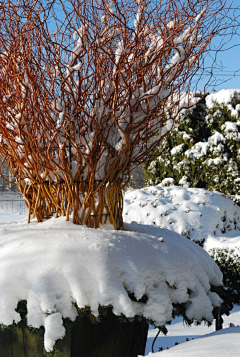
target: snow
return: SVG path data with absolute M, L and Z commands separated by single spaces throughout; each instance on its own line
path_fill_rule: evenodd
M 225 138 L 224 137 L 221 133 L 217 132 L 216 132 L 210 137 L 209 137 L 208 141 L 209 143 L 214 145 L 218 145 L 219 142 L 223 142 L 223 143 L 225 142 Z
M 197 159 L 201 157 L 202 156 L 206 155 L 207 150 L 208 146 L 208 143 L 206 142 L 198 142 L 190 149 L 185 152 L 186 157 L 191 158 L 197 158 Z
M 231 199 L 218 192 L 213 192 L 202 189 L 175 186 L 163 187 L 159 186 L 152 186 L 141 189 L 126 192 L 123 213 L 124 217 L 124 221 L 129 223 L 133 221 L 168 229 L 186 236 L 195 241 L 200 241 L 205 240 L 204 247 L 207 250 L 218 247 L 223 248 L 233 249 L 240 246 L 240 207 L 234 203 Z M 163 183 L 167 184 L 172 181 L 166 178 Z
M 146 356 L 161 357 L 199 357 L 207 357 L 211 355 L 228 357 L 237 356 L 239 349 L 239 340 L 240 326 L 230 327 L 231 328 L 221 330 L 200 338 L 196 339 L 190 341 L 176 346 L 168 350 L 152 354 L 151 352 Z
M 90 306 L 92 313 L 97 317 L 99 305 L 104 306 L 112 305 L 114 314 L 130 317 L 139 314 L 155 322 L 156 325 L 162 325 L 172 319 L 173 303 L 187 303 L 186 315 L 190 318 L 212 320 L 212 309 L 221 303 L 216 294 L 210 292 L 210 284 L 217 285 L 221 284 L 221 274 L 217 266 L 207 253 L 197 245 L 176 233 L 155 227 L 135 224 L 126 224 L 125 231 L 114 231 L 103 229 L 91 229 L 68 222 L 63 217 L 46 221 L 42 223 L 32 222 L 29 226 L 25 220 L 13 223 L 0 223 L 1 240 L 0 261 L 0 324 L 7 325 L 20 321 L 20 316 L 15 310 L 20 300 L 26 300 L 28 309 L 27 324 L 37 328 L 43 325 L 45 329 L 44 344 L 47 351 L 51 351 L 56 340 L 64 336 L 63 318 L 75 319 L 78 314 L 74 304 L 80 307 Z M 132 301 L 128 296 L 128 292 L 133 293 L 138 301 L 145 295 L 149 298 L 146 303 Z
M 238 132 L 238 127 L 237 123 L 227 121 L 222 125 L 222 129 L 226 131 L 224 132 L 229 132 L 233 131 L 234 132 Z
M 181 176 L 183 177 L 179 180 L 179 184 L 183 186 L 184 187 L 189 187 L 190 184 L 187 180 L 187 176 L 183 175 L 185 176 Z M 164 180 L 162 180 L 162 184 L 164 184 Z
M 166 178 L 162 180 L 162 183 L 166 186 L 168 186 L 173 185 L 175 180 L 172 178 Z
M 195 354 L 186 340 L 190 340 L 204 336 L 204 340 L 200 339 L 195 340 L 198 345 L 198 349 L 202 352 L 201 357 L 209 357 L 211 354 L 216 356 L 233 357 L 237 355 L 239 348 L 239 341 L 236 347 L 236 335 L 232 336 L 235 340 L 233 344 L 229 344 L 229 334 L 227 337 L 226 333 L 234 333 L 235 329 L 233 328 L 228 328 L 232 325 L 239 325 L 240 317 L 240 306 L 235 305 L 229 316 L 223 315 L 223 332 L 222 337 L 225 345 L 230 349 L 223 354 L 222 353 L 222 347 L 218 340 L 216 344 L 214 339 L 208 340 L 209 335 L 211 337 L 213 332 L 215 331 L 215 326 L 213 323 L 210 327 L 203 323 L 199 325 L 193 325 L 190 327 L 183 323 L 182 319 L 179 317 L 174 320 L 171 325 L 167 325 L 168 334 L 164 335 L 160 333 L 154 345 L 154 351 L 156 352 L 161 348 L 165 350 L 170 347 L 170 350 L 167 350 L 170 356 L 172 352 L 178 351 L 179 353 L 178 357 L 182 356 L 177 348 L 172 349 L 175 345 L 175 343 L 182 344 L 182 346 L 185 350 L 183 355 L 195 357 Z M 157 334 L 158 330 L 153 328 L 149 330 L 147 343 L 145 353 L 148 356 L 158 357 L 159 353 L 151 354 L 152 349 L 152 344 L 154 339 Z M 208 351 L 203 349 L 206 342 L 208 346 Z M 220 334 L 220 331 L 216 333 Z
M 206 11 L 206 9 L 203 9 L 198 15 L 195 20 L 197 22 L 198 22 Z
M 226 105 L 233 99 L 233 97 L 236 95 L 239 100 L 240 98 L 240 89 L 226 89 L 228 90 L 223 89 L 219 91 L 218 92 L 209 94 L 206 98 L 206 104 L 208 108 L 212 108 L 215 106 L 215 102 L 227 104 Z
M 184 144 L 181 144 L 177 146 L 172 149 L 171 150 L 171 154 L 174 155 L 182 151 L 183 149 Z
M 224 147 L 221 143 L 225 143 L 225 137 L 220 133 L 216 131 L 213 135 L 209 137 L 207 142 L 199 142 L 194 145 L 190 149 L 185 152 L 185 156 L 194 160 L 202 157 L 207 155 L 207 150 L 221 152 L 223 151 Z M 232 130 L 233 132 L 232 127 L 228 126 L 228 131 Z M 175 152 L 172 153 L 173 149 L 172 148 L 171 154 L 175 155 Z M 216 149 L 214 145 L 218 147 Z
M 145 250 L 140 255 L 140 262 L 147 257 L 150 261 L 148 267 L 155 267 L 154 257 L 160 253 L 157 245 L 165 248 L 165 257 L 169 256 L 167 251 L 172 237 L 185 239 L 164 230 L 158 229 L 158 236 L 154 235 L 156 227 L 132 224 L 125 227 L 134 230 L 130 242 L 127 236 L 123 246 L 123 237 L 109 240 L 108 236 L 112 232 L 101 230 L 91 230 L 81 227 L 81 233 L 77 234 L 76 226 L 58 219 L 59 224 L 57 228 L 53 219 L 41 224 L 33 223 L 26 225 L 26 221 L 20 221 L 25 217 L 14 213 L 0 212 L 0 228 L 2 235 L 1 246 L 7 255 L 11 254 L 17 260 L 11 264 L 8 258 L 4 263 L 4 255 L 1 256 L 0 278 L 1 292 L 4 282 L 6 289 L 0 299 L 1 316 L 12 319 L 7 314 L 11 311 L 10 315 L 15 313 L 15 320 L 19 318 L 13 306 L 28 293 L 28 323 L 34 326 L 44 325 L 46 330 L 44 342 L 47 349 L 51 350 L 57 338 L 63 337 L 65 332 L 62 323 L 62 318 L 69 314 L 73 320 L 76 312 L 70 303 L 75 300 L 79 283 L 76 272 L 80 264 L 86 275 L 81 282 L 84 289 L 88 279 L 91 287 L 95 276 L 99 276 L 98 271 L 104 257 L 97 257 L 97 251 L 101 252 L 101 247 L 107 249 L 105 257 L 110 258 L 110 251 L 117 260 L 111 267 L 111 274 L 107 269 L 102 269 L 102 274 L 107 280 L 106 284 L 114 284 L 110 288 L 112 298 L 116 299 L 113 289 L 123 290 L 124 281 L 132 283 L 132 287 L 140 296 L 143 290 L 138 290 L 149 271 L 144 272 L 145 267 L 139 270 L 138 265 L 125 254 L 129 246 L 140 240 L 143 246 L 145 241 L 154 240 L 154 247 L 150 244 L 154 252 L 153 260 Z M 134 204 L 138 203 L 138 215 L 146 224 L 148 215 L 143 214 L 144 207 L 148 207 L 148 212 L 152 205 L 144 206 L 147 200 L 140 200 L 139 193 L 156 203 L 158 208 L 152 208 L 152 217 L 162 206 L 166 207 L 171 202 L 176 219 L 184 221 L 183 209 L 186 221 L 191 214 L 194 221 L 198 224 L 199 217 L 196 213 L 201 214 L 204 228 L 210 224 L 207 234 L 205 248 L 211 246 L 230 247 L 239 246 L 240 237 L 238 229 L 229 231 L 221 235 L 212 236 L 211 230 L 213 226 L 212 221 L 217 224 L 223 208 L 230 213 L 229 218 L 235 209 L 239 215 L 239 208 L 229 199 L 217 193 L 198 189 L 190 189 L 178 187 L 162 187 L 158 186 L 139 190 L 130 191 L 125 194 L 125 206 L 128 206 L 129 216 L 137 209 Z M 212 333 L 215 329 L 214 324 L 209 327 L 203 324 L 189 327 L 184 324 L 181 317 L 174 319 L 171 324 L 167 326 L 168 332 L 167 336 L 160 334 L 155 343 L 154 350 L 171 348 L 161 353 L 170 357 L 180 356 L 189 357 L 196 356 L 207 357 L 211 354 L 218 356 L 230 357 L 238 355 L 240 327 L 229 327 L 230 323 L 239 324 L 240 312 L 240 306 L 235 306 L 229 317 L 224 316 L 224 330 Z M 157 333 L 158 329 L 150 329 L 149 332 L 145 355 L 149 357 L 161 357 L 160 352 L 155 354 L 150 353 L 153 340 Z M 69 258 L 76 247 L 78 240 L 81 246 L 77 254 L 81 258 L 81 262 L 74 260 L 75 269 L 71 272 Z M 113 268 L 116 276 L 120 255 L 125 258 L 120 282 L 115 282 L 115 276 L 111 279 Z M 89 242 L 90 254 L 82 252 L 82 232 L 86 233 L 84 240 Z M 19 275 L 18 269 L 21 270 L 24 258 L 27 262 L 26 269 L 32 263 L 31 268 L 27 273 Z M 87 293 L 86 299 L 90 299 L 99 289 L 100 281 L 98 286 Z M 53 258 L 61 264 L 61 268 L 57 270 L 53 266 Z M 11 277 L 15 288 L 11 290 L 11 280 L 4 279 L 4 274 Z M 88 236 L 90 232 L 100 232 L 101 236 Z M 91 262 L 96 258 L 92 266 L 84 264 L 88 258 Z M 138 254 L 135 243 L 133 250 L 135 258 Z M 147 238 L 143 235 L 144 231 L 153 236 Z M 164 261 L 162 267 L 167 263 L 166 272 L 171 263 Z M 48 245 L 40 245 L 41 240 L 47 241 Z M 196 203 L 196 199 L 203 200 L 201 204 Z M 102 233 L 107 234 L 106 239 L 102 239 Z M 180 214 L 176 218 L 176 206 Z M 64 259 L 60 254 L 62 248 L 64 252 Z M 27 292 L 26 286 L 27 280 L 30 287 Z M 42 264 L 47 265 L 46 269 L 42 270 Z M 62 239 L 59 240 L 60 231 L 62 231 Z M 177 248 L 183 249 L 182 242 Z M 152 282 L 156 274 L 148 280 Z M 70 296 L 68 289 L 74 291 Z M 183 260 L 185 265 L 189 257 Z M 186 339 L 195 339 L 185 343 Z M 173 347 L 176 342 L 182 344 Z M 127 235 L 131 232 L 121 232 Z M 184 239 L 184 245 L 189 241 Z M 137 303 L 129 302 L 132 306 Z M 168 275 L 174 275 L 176 271 Z M 34 280 L 30 279 L 34 274 Z M 128 204 L 130 198 L 132 203 Z M 141 234 L 137 235 L 139 229 Z M 173 259 L 176 257 L 176 250 Z

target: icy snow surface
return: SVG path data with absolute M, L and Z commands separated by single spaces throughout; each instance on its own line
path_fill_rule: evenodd
M 126 192 L 125 195 L 124 209 L 123 213 L 124 217 L 124 221 L 129 223 L 133 221 L 156 226 L 168 229 L 184 235 L 193 240 L 198 241 L 205 239 L 204 249 L 209 250 L 216 247 L 233 249 L 240 246 L 240 207 L 235 204 L 231 199 L 218 192 L 214 191 L 213 192 L 197 188 L 191 188 L 176 186 L 162 187 L 158 185 Z
M 221 284 L 221 274 L 217 266 L 205 251 L 193 242 L 173 232 L 155 227 L 133 224 L 126 224 L 125 231 L 97 230 L 75 225 L 71 222 L 66 222 L 65 218 L 51 219 L 42 223 L 33 222 L 28 225 L 25 220 L 17 223 L 0 223 L 0 324 L 9 325 L 20 320 L 20 316 L 15 310 L 20 300 L 27 300 L 28 313 L 27 318 L 28 325 L 39 328 L 42 324 L 45 328 L 44 342 L 46 350 L 51 351 L 56 340 L 63 337 L 65 332 L 62 322 L 63 318 L 75 319 L 77 315 L 76 304 L 80 307 L 90 306 L 93 314 L 97 316 L 99 305 L 105 306 L 112 305 L 114 314 L 125 314 L 128 318 L 140 313 L 160 326 L 171 320 L 173 307 L 172 303 L 187 303 L 187 317 L 199 320 L 203 319 L 212 320 L 212 306 L 220 304 L 218 296 L 210 291 L 210 284 L 217 285 Z M 127 291 L 133 293 L 138 301 L 145 294 L 149 297 L 146 304 L 130 300 Z

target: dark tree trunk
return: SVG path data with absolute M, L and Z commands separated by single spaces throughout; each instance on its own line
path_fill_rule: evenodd
M 139 355 L 144 355 L 148 329 L 148 325 L 145 320 L 139 321 L 136 319 L 132 322 L 128 321 L 122 322 L 114 315 L 109 313 L 101 319 L 101 322 L 91 323 L 88 317 L 79 317 L 72 326 L 66 326 L 67 333 L 63 340 L 58 341 L 55 349 L 52 355 L 54 357 L 136 357 Z M 14 326 L 4 331 L 0 331 L 0 357 L 45 357 L 43 346 L 43 328 L 33 332 L 26 327 L 22 326 Z

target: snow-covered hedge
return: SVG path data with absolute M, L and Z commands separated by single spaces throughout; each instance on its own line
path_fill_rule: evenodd
M 176 307 L 180 304 L 187 318 L 199 321 L 203 319 L 211 321 L 213 307 L 221 304 L 217 294 L 210 291 L 211 285 L 221 285 L 222 277 L 219 269 L 212 259 L 201 247 L 182 236 L 170 231 L 147 225 L 125 224 L 126 231 L 112 231 L 104 229 L 91 229 L 68 222 L 63 218 L 53 218 L 45 222 L 28 224 L 24 222 L 1 225 L 0 274 L 0 324 L 7 325 L 19 322 L 21 318 L 16 309 L 20 300 L 27 300 L 27 324 L 33 328 L 45 327 L 44 345 L 47 351 L 51 351 L 56 340 L 62 338 L 65 333 L 63 319 L 75 320 L 78 314 L 76 306 L 80 308 L 90 307 L 92 315 L 98 316 L 100 306 L 112 306 L 113 313 L 131 318 L 136 315 L 142 316 L 160 326 L 171 320 L 178 311 Z
M 169 184 L 170 180 L 177 185 L 192 187 L 197 187 L 220 191 L 222 193 L 231 195 L 237 202 L 240 202 L 240 132 L 240 89 L 234 90 L 222 90 L 216 93 L 209 94 L 199 102 L 194 109 L 185 112 L 181 119 L 178 127 L 169 136 L 164 138 L 155 152 L 150 155 L 145 165 L 145 169 L 148 179 L 148 184 L 156 184 L 162 182 Z
M 197 242 L 205 242 L 204 248 L 208 250 L 212 248 L 221 247 L 225 248 L 227 247 L 234 248 L 236 244 L 240 245 L 240 237 L 237 241 L 235 237 L 240 235 L 240 207 L 234 203 L 231 199 L 218 192 L 213 192 L 197 188 L 189 188 L 177 186 L 162 187 L 158 185 L 126 192 L 124 199 L 124 209 L 123 213 L 125 222 L 130 222 L 135 221 L 142 224 L 154 225 L 158 227 L 165 228 L 183 235 Z

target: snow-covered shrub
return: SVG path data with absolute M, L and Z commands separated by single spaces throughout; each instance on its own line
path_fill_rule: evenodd
M 220 242 L 220 237 L 230 236 L 232 234 L 240 236 L 240 208 L 229 198 L 218 192 L 213 192 L 203 189 L 182 187 L 178 186 L 163 187 L 159 186 L 152 186 L 141 189 L 126 192 L 124 198 L 124 209 L 123 214 L 124 218 L 124 222 L 129 223 L 133 221 L 143 224 L 147 224 L 169 229 L 185 236 L 196 242 L 207 244 L 206 249 L 210 249 Z
M 144 166 L 148 179 L 148 184 L 169 183 L 170 178 L 178 185 L 189 187 L 193 187 L 206 188 L 210 190 L 216 190 L 233 197 L 236 202 L 240 202 L 240 195 L 239 197 L 240 186 L 240 89 L 236 90 L 223 90 L 206 96 L 191 110 L 185 112 L 180 121 L 178 127 L 173 130 L 171 135 L 165 137 L 155 152 L 150 155 Z

